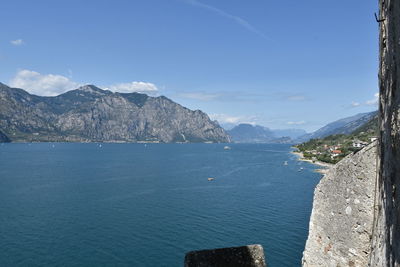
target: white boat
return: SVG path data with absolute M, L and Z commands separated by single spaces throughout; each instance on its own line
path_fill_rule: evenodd
M 227 146 L 224 146 L 224 150 L 231 150 L 231 147 Z
M 213 181 L 215 179 L 211 177 L 206 180 L 210 181 Z

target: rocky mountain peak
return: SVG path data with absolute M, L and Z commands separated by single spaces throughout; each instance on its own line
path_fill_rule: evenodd
M 221 127 L 210 120 L 206 114 L 200 111 L 193 111 L 184 107 L 165 97 L 152 97 L 145 94 L 135 93 L 113 93 L 107 90 L 103 90 L 93 85 L 86 85 L 79 88 L 54 97 L 43 97 L 32 95 L 21 89 L 13 88 L 8 88 L 0 99 L 0 131 L 5 137 L 0 138 L 0 142 L 6 142 L 8 137 L 14 142 L 48 141 L 87 142 L 161 142 L 165 143 L 178 142 L 230 142 L 229 137 Z
M 94 85 L 85 85 L 80 87 L 76 90 L 82 91 L 88 93 L 100 94 L 104 94 L 106 91 L 106 90 L 101 89 L 97 87 Z

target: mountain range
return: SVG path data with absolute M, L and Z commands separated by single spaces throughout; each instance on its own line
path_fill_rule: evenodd
M 183 142 L 218 142 L 259 143 L 300 143 L 310 140 L 336 134 L 349 134 L 367 124 L 377 115 L 377 111 L 359 114 L 332 122 L 312 133 L 308 133 L 300 129 L 273 130 L 263 126 L 247 124 L 239 124 L 226 131 L 215 121 L 210 120 L 207 114 L 199 110 L 190 110 L 176 103 L 164 96 L 154 97 L 139 93 L 115 93 L 107 90 L 103 90 L 93 85 L 87 85 L 53 97 L 46 97 L 33 95 L 22 89 L 16 88 L 11 88 L 4 84 L 0 83 L 0 142 L 160 142 L 164 143 Z
M 0 142 L 152 142 L 161 142 L 165 143 L 178 142 L 230 142 L 230 138 L 223 128 L 215 121 L 210 120 L 207 114 L 199 110 L 193 111 L 182 106 L 163 96 L 153 97 L 138 93 L 114 93 L 110 91 L 101 89 L 93 85 L 87 85 L 53 97 L 43 97 L 30 94 L 22 89 L 12 88 L 0 83 Z
M 299 129 L 295 129 L 273 130 L 263 126 L 258 125 L 254 125 L 243 123 L 238 125 L 227 131 L 230 136 L 234 142 L 241 143 L 292 143 L 295 138 L 305 135 L 306 131 Z
M 377 116 L 377 111 L 372 111 L 374 112 L 362 113 L 349 117 L 343 118 L 328 124 L 325 126 L 312 133 L 307 134 L 300 137 L 295 140 L 298 143 L 304 142 L 312 139 L 323 138 L 331 135 L 342 134 L 350 134 L 367 123 L 372 119 Z
M 271 142 L 275 138 L 272 132 L 268 128 L 261 126 L 257 125 L 245 124 L 244 123 L 236 126 L 230 130 L 227 131 L 230 136 L 232 137 L 232 141 L 236 142 L 237 143 L 267 143 Z
M 350 134 L 359 129 L 361 130 L 369 124 L 368 128 L 376 123 L 377 111 L 372 111 L 374 112 L 362 113 L 332 122 L 312 133 L 307 133 L 303 130 L 299 129 L 273 130 L 259 125 L 244 124 L 240 124 L 227 131 L 232 138 L 232 142 L 243 143 L 300 143 L 305 142 L 311 139 L 323 138 L 331 135 L 342 134 Z

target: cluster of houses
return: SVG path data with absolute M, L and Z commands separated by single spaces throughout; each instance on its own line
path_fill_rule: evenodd
M 333 159 L 337 157 L 343 153 L 342 148 L 342 144 L 338 144 L 333 146 L 330 146 L 326 144 L 322 145 L 322 149 L 316 150 L 304 151 L 315 156 L 317 156 L 323 154 L 329 154 L 331 159 Z M 369 144 L 369 142 L 366 142 L 358 140 L 353 140 L 352 145 L 353 148 L 361 149 Z M 377 140 L 377 137 L 370 137 L 370 142 Z M 315 160 L 314 156 L 312 160 Z
M 362 148 L 368 145 L 369 143 L 367 142 L 362 141 L 358 140 L 354 140 L 352 144 L 353 147 L 356 148 Z M 371 143 L 377 140 L 377 137 L 370 137 L 370 142 Z
M 307 153 L 316 156 L 328 153 L 332 159 L 342 154 L 341 145 L 342 144 L 339 144 L 335 146 L 331 146 L 324 144 L 326 145 L 323 145 L 322 149 L 316 150 L 317 149 L 305 151 Z M 311 159 L 316 160 L 315 156 Z

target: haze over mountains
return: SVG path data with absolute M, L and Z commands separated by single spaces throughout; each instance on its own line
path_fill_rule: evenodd
M 312 133 L 307 133 L 302 129 L 272 130 L 263 126 L 247 124 L 240 124 L 227 131 L 232 138 L 232 142 L 243 143 L 301 143 L 313 139 L 326 137 L 330 135 L 341 134 L 350 134 L 358 129 L 362 129 L 365 125 L 373 123 L 375 122 L 370 122 L 377 116 L 377 111 L 366 113 L 362 113 L 332 122 Z
M 295 141 L 302 142 L 307 141 L 311 139 L 322 138 L 326 137 L 330 135 L 339 134 L 349 134 L 353 132 L 367 123 L 372 119 L 377 116 L 377 111 L 372 112 L 364 113 L 357 114 L 353 116 L 344 118 L 330 123 L 314 132 L 305 135 L 300 137 Z
M 224 130 L 215 121 L 211 121 L 207 114 L 199 110 L 192 111 L 163 96 L 157 97 L 151 97 L 147 95 L 138 93 L 114 93 L 110 91 L 104 90 L 92 85 L 87 85 L 54 97 L 42 97 L 30 94 L 22 89 L 12 88 L 0 83 L 0 141 L 5 142 L 106 142 L 161 142 L 165 143 L 178 142 L 229 142 L 230 138 Z
M 293 140 L 297 138 L 306 134 L 306 131 L 301 129 L 272 130 L 266 127 L 258 125 L 254 125 L 242 123 L 238 125 L 227 131 L 230 136 L 232 137 L 232 141 L 239 143 L 293 143 Z

